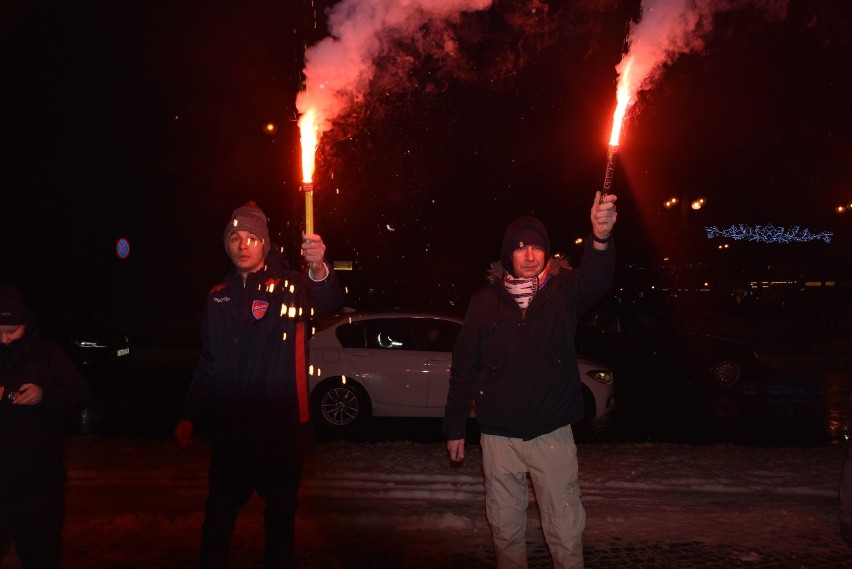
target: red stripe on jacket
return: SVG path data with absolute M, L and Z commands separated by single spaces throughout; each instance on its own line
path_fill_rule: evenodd
M 296 343 L 295 347 L 296 367 L 296 386 L 299 405 L 299 415 L 300 423 L 306 423 L 309 419 L 309 408 L 308 391 L 306 367 L 306 353 L 305 322 L 298 322 L 296 328 Z

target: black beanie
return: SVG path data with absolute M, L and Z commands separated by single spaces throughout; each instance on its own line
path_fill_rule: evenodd
M 515 249 L 529 245 L 539 245 L 545 250 L 545 260 L 550 258 L 550 244 L 548 234 L 544 226 L 537 218 L 530 216 L 523 216 L 516 219 L 509 224 L 504 235 L 501 250 L 501 262 L 506 271 L 514 275 L 514 271 L 512 258 Z
M 243 205 L 234 210 L 228 223 L 225 228 L 223 239 L 226 253 L 229 253 L 228 242 L 232 233 L 240 230 L 249 232 L 260 238 L 262 242 L 264 258 L 269 251 L 271 246 L 270 242 L 266 215 L 254 201 L 248 201 Z
M 2 286 L 0 289 L 0 325 L 15 325 L 28 324 L 32 316 L 21 293 L 17 288 L 10 286 Z

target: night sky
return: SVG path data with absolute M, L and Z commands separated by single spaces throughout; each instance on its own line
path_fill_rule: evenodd
M 331 1 L 281 0 L 244 3 L 158 2 L 9 3 L 0 18 L 3 150 L 0 171 L 5 219 L 1 281 L 19 284 L 45 304 L 117 312 L 126 316 L 199 313 L 207 291 L 229 268 L 221 233 L 232 209 L 252 198 L 267 212 L 274 239 L 291 249 L 303 225 L 296 98 L 302 83 L 306 49 L 328 36 L 325 13 Z M 587 235 L 589 207 L 602 182 L 617 79 L 615 68 L 624 54 L 629 22 L 640 17 L 640 1 L 497 1 L 489 8 L 425 25 L 414 36 L 381 38 L 390 48 L 375 61 L 376 75 L 352 106 L 321 139 L 315 193 L 315 228 L 325 238 L 330 259 L 353 262 L 354 270 L 339 273 L 350 288 L 349 304 L 361 307 L 424 306 L 461 311 L 498 253 L 503 229 L 513 217 L 532 213 L 548 224 L 554 249 L 577 261 L 575 238 Z M 620 198 L 616 236 L 623 286 L 635 284 L 628 267 L 641 267 L 646 281 L 664 277 L 659 265 L 703 267 L 701 277 L 726 285 L 756 278 L 850 279 L 852 212 L 836 214 L 834 206 L 852 203 L 852 77 L 852 8 L 846 0 L 793 2 L 778 18 L 779 1 L 720 2 L 701 50 L 674 57 L 627 115 L 613 188 Z M 771 244 L 729 240 L 730 250 L 717 251 L 722 239 L 707 240 L 704 227 L 738 224 L 805 228 L 833 233 L 832 243 Z M 669 197 L 706 198 L 707 206 L 696 212 L 662 207 Z M 127 237 L 132 253 L 123 261 L 115 256 L 115 242 Z

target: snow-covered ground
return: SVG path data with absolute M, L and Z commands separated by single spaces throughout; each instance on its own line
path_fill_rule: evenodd
M 739 551 L 788 551 L 801 557 L 818 548 L 845 549 L 838 535 L 838 484 L 847 449 L 841 445 L 801 448 L 768 448 L 721 445 L 704 446 L 652 443 L 579 443 L 581 485 L 588 516 L 585 544 L 604 548 L 613 542 L 695 542 L 736 547 Z M 306 471 L 298 524 L 299 555 L 359 542 L 376 549 L 405 546 L 408 556 L 479 556 L 485 564 L 491 555 L 489 530 L 485 519 L 479 446 L 470 444 L 464 464 L 455 467 L 446 458 L 443 443 L 386 442 L 382 443 L 321 442 Z M 202 438 L 184 450 L 168 439 L 76 436 L 67 440 L 68 512 L 63 540 L 66 569 L 191 568 L 197 549 L 206 486 L 207 444 Z M 244 560 L 255 559 L 262 546 L 262 503 L 255 496 L 240 516 L 232 548 Z M 541 537 L 535 506 L 530 508 L 528 533 L 532 542 Z M 20 566 L 12 551 L 0 565 L 4 569 Z

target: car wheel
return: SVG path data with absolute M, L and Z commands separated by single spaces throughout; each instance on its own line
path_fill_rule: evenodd
M 743 370 L 741 364 L 735 360 L 731 359 L 721 359 L 711 364 L 710 372 L 713 382 L 717 385 L 724 387 L 735 387 L 740 383 L 743 377 Z
M 88 405 L 76 416 L 69 419 L 64 425 L 67 433 L 77 435 L 83 435 L 102 434 L 104 421 L 102 415 L 103 403 L 101 397 L 96 394 L 92 394 Z
M 590 422 L 596 418 L 596 405 L 595 398 L 591 390 L 585 385 L 583 385 L 584 413 L 583 423 Z
M 363 388 L 350 380 L 345 383 L 339 378 L 332 378 L 325 381 L 315 388 L 312 399 L 313 403 L 315 420 L 319 426 L 336 431 L 352 431 L 364 425 L 371 416 L 371 405 L 366 392 Z
M 93 407 L 87 407 L 82 411 L 77 420 L 76 431 L 77 434 L 92 434 L 98 432 L 100 425 L 100 414 L 97 408 Z

